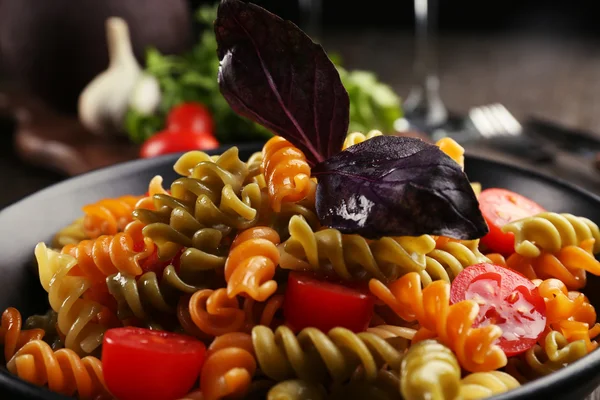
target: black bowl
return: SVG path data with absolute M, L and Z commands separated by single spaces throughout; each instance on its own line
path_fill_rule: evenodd
M 171 167 L 179 155 L 172 155 L 153 159 L 135 161 L 107 168 L 70 179 L 26 198 L 0 212 L 0 311 L 10 306 L 18 308 L 25 316 L 35 313 L 44 313 L 48 309 L 47 296 L 40 284 L 32 264 L 34 247 L 40 241 L 49 241 L 56 231 L 81 215 L 81 206 L 106 197 L 114 197 L 128 193 L 145 194 L 150 179 L 159 173 L 168 184 L 177 176 Z M 476 157 L 466 157 L 466 171 L 471 181 L 481 182 L 484 187 L 501 187 L 515 191 L 533 199 L 549 210 L 557 212 L 568 212 L 587 217 L 600 223 L 600 198 L 565 182 L 530 171 Z M 600 351 L 595 351 L 588 356 L 553 374 L 530 383 L 518 389 L 496 397 L 494 399 L 581 399 L 593 391 L 600 383 Z M 0 369 L 0 398 L 47 399 L 67 399 L 45 389 L 31 385 Z M 600 278 L 589 275 L 586 292 L 592 304 L 600 307 Z M 261 147 L 255 145 L 239 146 L 241 159 L 246 158 Z M 219 149 L 214 153 L 221 153 L 225 149 Z

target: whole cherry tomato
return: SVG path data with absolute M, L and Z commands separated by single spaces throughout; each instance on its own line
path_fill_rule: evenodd
M 366 285 L 362 288 L 335 283 L 317 279 L 307 274 L 295 272 L 290 272 L 288 279 L 288 285 L 285 293 L 284 308 L 284 316 L 287 323 L 293 330 L 300 330 L 307 327 L 314 327 L 326 332 L 335 327 L 344 327 L 354 332 L 365 331 L 373 315 L 374 307 L 374 300 Z
M 494 324 L 500 327 L 503 333 L 497 343 L 509 357 L 523 352 L 534 346 L 536 342 L 546 327 L 546 309 L 545 302 L 534 283 L 524 276 L 508 268 L 486 263 L 482 263 L 468 267 L 458 274 L 451 286 L 450 300 L 452 304 L 465 300 L 475 300 L 479 306 L 479 314 L 473 326 L 482 326 Z
M 502 227 L 507 224 L 516 220 L 528 217 L 545 211 L 545 209 L 533 201 L 521 195 L 505 189 L 495 188 L 491 188 L 482 191 L 478 198 L 482 214 L 488 225 L 490 231 L 480 240 L 483 244 L 492 250 L 504 255 L 508 255 L 514 252 L 514 234 L 510 232 L 506 233 L 502 232 Z
M 208 133 L 213 135 L 214 131 L 214 123 L 210 112 L 205 106 L 199 103 L 192 102 L 188 102 L 177 105 L 170 110 L 166 122 L 167 130 L 175 132 L 178 131 L 183 131 L 193 133 L 199 133 L 203 134 Z
M 171 153 L 183 152 L 193 150 L 209 150 L 219 147 L 219 143 L 213 136 L 206 134 L 197 134 L 181 131 L 171 132 L 167 130 L 158 133 L 148 139 L 141 147 L 140 154 L 141 158 L 149 158 Z
M 168 332 L 131 327 L 108 329 L 105 334 L 102 349 L 103 373 L 106 385 L 112 394 L 121 400 L 147 399 L 158 400 L 168 400 L 177 399 L 185 396 L 195 383 L 200 373 L 205 358 L 206 348 L 202 342 L 192 337 Z

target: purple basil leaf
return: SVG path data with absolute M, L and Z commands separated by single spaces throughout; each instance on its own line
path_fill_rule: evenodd
M 304 152 L 311 166 L 341 151 L 348 128 L 349 120 L 349 97 L 341 82 L 338 72 L 320 45 L 316 44 L 295 25 L 253 4 L 247 4 L 237 0 L 223 0 L 219 6 L 215 28 L 220 66 L 218 78 L 221 92 L 234 111 L 266 127 L 289 141 Z
M 354 233 L 369 238 L 385 236 L 416 236 L 424 234 L 441 235 L 459 239 L 473 239 L 483 237 L 489 230 L 479 208 L 479 204 L 466 176 L 459 166 L 436 146 L 426 143 L 419 139 L 393 136 L 380 136 L 350 147 L 313 168 L 313 175 L 318 178 L 316 197 L 316 210 L 322 224 L 339 230 L 344 233 Z

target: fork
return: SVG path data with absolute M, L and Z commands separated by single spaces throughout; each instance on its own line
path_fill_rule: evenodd
M 544 161 L 552 161 L 555 157 L 555 149 L 551 149 L 540 141 L 524 133 L 522 125 L 505 106 L 499 103 L 488 104 L 470 109 L 467 120 L 472 126 L 472 130 L 475 136 L 474 139 L 484 140 L 493 146 L 513 155 L 539 162 Z
M 481 136 L 485 138 L 489 138 L 503 136 L 520 136 L 523 132 L 522 126 L 514 116 L 509 111 L 505 106 L 499 103 L 495 103 L 488 105 L 472 108 L 469 112 L 469 119 Z

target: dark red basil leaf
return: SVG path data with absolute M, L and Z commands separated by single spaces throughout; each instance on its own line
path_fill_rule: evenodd
M 318 179 L 316 198 L 317 213 L 322 224 L 339 230 L 344 233 L 359 234 L 370 239 L 385 236 L 416 236 L 424 234 L 441 235 L 459 239 L 473 239 L 483 237 L 489 230 L 481 214 L 478 202 L 467 177 L 458 165 L 436 146 L 414 138 L 391 136 L 380 136 L 350 147 L 346 150 L 315 166 L 312 171 Z
M 349 119 L 349 97 L 341 82 L 338 72 L 320 45 L 316 44 L 295 25 L 253 4 L 247 4 L 237 0 L 223 0 L 219 6 L 215 28 L 220 66 L 218 78 L 221 92 L 234 111 L 266 127 L 289 141 L 304 152 L 311 166 L 340 151 L 348 129 Z

